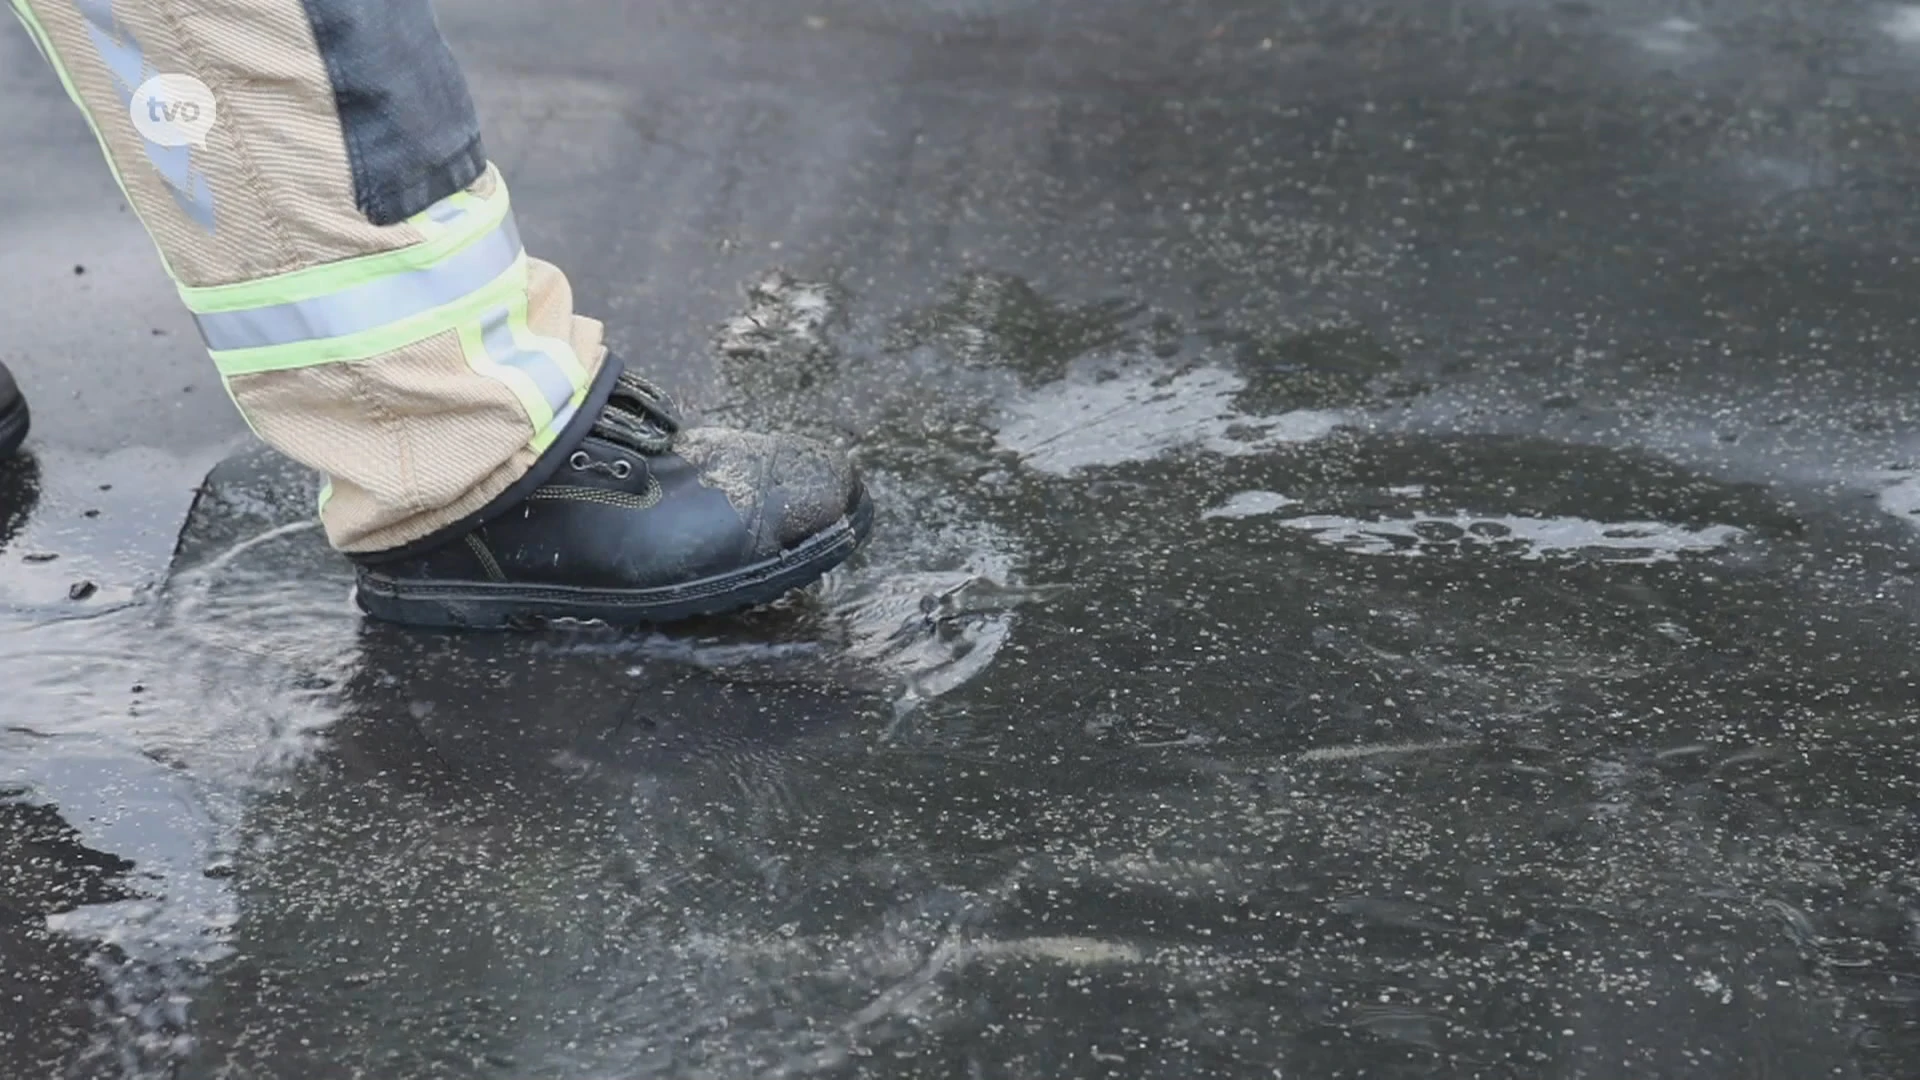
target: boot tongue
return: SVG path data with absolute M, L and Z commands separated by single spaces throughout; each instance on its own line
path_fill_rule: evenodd
M 592 430 L 599 437 L 645 454 L 659 454 L 671 449 L 673 438 L 681 429 L 681 419 L 677 406 L 666 392 L 650 382 L 630 372 L 621 372 L 607 403 Z

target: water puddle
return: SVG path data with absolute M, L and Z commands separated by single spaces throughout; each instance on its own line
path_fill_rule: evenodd
M 544 1076 L 1193 1075 L 1258 1068 L 1310 1075 L 1473 1070 L 1681 1075 L 1687 1062 L 1766 1059 L 1783 1075 L 1818 1075 L 1909 1054 L 1914 901 L 1899 885 L 1920 846 L 1910 761 L 1920 729 L 1902 659 L 1920 646 L 1896 588 L 1874 574 L 1888 530 L 1646 456 L 1538 439 L 1378 432 L 1372 419 L 1412 392 L 1396 356 L 1351 326 L 1256 339 L 1203 334 L 1123 303 L 1053 299 L 1014 279 L 977 275 L 911 313 L 863 312 L 858 295 L 782 275 L 757 281 L 719 337 L 723 382 L 709 418 L 809 430 L 855 450 L 882 510 L 872 547 L 817 589 L 750 616 L 632 634 L 591 627 L 539 635 L 422 634 L 364 622 L 350 605 L 351 576 L 308 521 L 312 479 L 261 454 L 221 463 L 174 536 L 160 495 L 201 486 L 191 461 L 145 465 L 154 504 L 88 504 L 89 466 L 41 464 L 34 511 L 4 518 L 0 616 L 0 817 L 36 837 L 2 900 L 26 920 L 0 941 L 58 991 L 0 1013 L 21 1076 Z M 92 533 L 86 510 L 144 525 Z M 97 600 L 67 597 L 74 573 L 94 579 Z

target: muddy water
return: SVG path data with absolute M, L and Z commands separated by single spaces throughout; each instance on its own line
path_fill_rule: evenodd
M 1070 304 L 1005 275 L 967 275 L 916 311 L 874 311 L 839 288 L 775 274 L 756 284 L 714 343 L 724 381 L 707 419 L 808 429 L 855 449 L 883 508 L 872 549 L 813 593 L 747 618 L 631 635 L 586 628 L 529 636 L 415 635 L 358 619 L 348 575 L 307 521 L 311 479 L 258 453 L 216 467 L 164 561 L 129 572 L 104 536 L 147 535 L 183 510 L 202 461 L 121 463 L 156 495 L 122 528 L 70 525 L 94 472 L 17 464 L 11 481 L 42 504 L 8 519 L 0 672 L 10 696 L 0 749 L 8 875 L 1 883 L 8 1075 L 175 1077 L 1900 1075 L 1920 1047 L 1912 1015 L 1920 984 L 1910 530 L 1894 475 L 1846 493 L 1691 469 L 1650 454 L 1429 421 L 1445 408 L 1390 349 L 1347 327 L 1261 342 L 1210 334 L 1122 303 Z

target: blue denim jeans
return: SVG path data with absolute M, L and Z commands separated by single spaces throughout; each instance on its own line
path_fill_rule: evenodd
M 353 170 L 358 208 L 375 224 L 391 226 L 475 182 L 486 165 L 477 116 L 464 77 L 440 33 L 428 0 L 302 0 L 331 80 Z

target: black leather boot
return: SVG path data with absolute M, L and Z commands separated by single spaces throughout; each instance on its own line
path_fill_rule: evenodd
M 13 378 L 4 364 L 0 364 L 0 457 L 8 456 L 17 450 L 27 435 L 30 423 L 28 407 Z
M 708 428 L 683 431 L 671 400 L 644 380 L 623 372 L 600 419 L 553 479 L 523 502 L 458 539 L 406 557 L 358 556 L 357 600 L 364 611 L 378 618 L 417 625 L 480 628 L 533 627 L 555 619 L 597 620 L 620 626 L 664 622 L 760 605 L 816 580 L 851 555 L 871 529 L 872 505 L 845 455 L 803 438 Z

